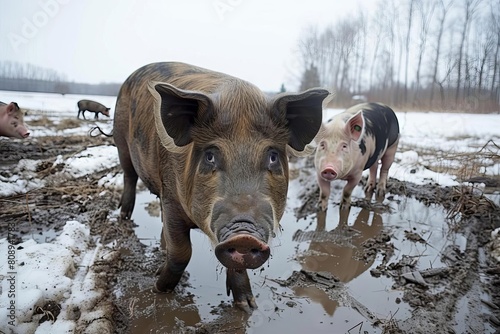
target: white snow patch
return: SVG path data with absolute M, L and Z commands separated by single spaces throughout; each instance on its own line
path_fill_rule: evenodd
M 104 247 L 100 244 L 93 245 L 88 227 L 76 221 L 68 221 L 61 234 L 53 243 L 37 243 L 32 239 L 14 246 L 15 252 L 6 239 L 0 239 L 0 254 L 8 254 L 9 248 L 16 256 L 16 264 L 12 267 L 5 261 L 0 262 L 0 274 L 2 278 L 2 292 L 0 296 L 0 331 L 7 333 L 31 334 L 36 333 L 72 333 L 80 326 L 84 326 L 93 320 L 100 318 L 104 312 L 98 304 L 104 295 L 104 291 L 96 285 L 96 274 L 92 269 L 96 257 L 109 257 L 109 254 L 102 254 Z M 35 314 L 36 307 L 43 307 L 49 300 L 61 305 L 61 311 L 56 321 L 48 320 L 37 326 L 42 314 Z M 74 316 L 74 311 L 77 307 L 82 314 L 79 318 Z M 7 309 L 13 300 L 15 307 L 14 311 Z

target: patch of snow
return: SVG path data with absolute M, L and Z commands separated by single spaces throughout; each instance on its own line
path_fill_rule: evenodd
M 91 147 L 69 158 L 65 162 L 65 166 L 63 172 L 69 174 L 73 177 L 76 178 L 94 173 L 94 172 L 111 168 L 119 164 L 117 150 L 114 146 L 103 145 L 101 146 Z
M 66 159 L 59 155 L 54 162 L 52 166 L 63 165 L 64 167 L 61 171 L 49 176 L 49 179 L 55 180 L 59 180 L 63 177 L 67 177 L 76 178 L 95 173 L 115 166 L 119 164 L 118 156 L 116 147 L 103 145 L 103 146 L 90 147 Z M 0 175 L 0 196 L 8 196 L 25 193 L 31 190 L 40 188 L 46 185 L 46 179 L 40 179 L 35 171 L 39 162 L 38 160 L 22 159 L 13 170 L 4 172 L 4 174 L 11 173 L 10 177 Z M 123 183 L 122 179 L 116 176 L 115 178 L 109 178 L 102 183 L 109 187 L 119 186 Z M 118 182 L 114 186 L 113 182 Z
M 76 329 L 100 318 L 104 312 L 98 303 L 103 297 L 105 293 L 102 289 L 96 286 L 96 274 L 92 269 L 95 259 L 108 256 L 104 254 L 104 247 L 98 243 L 94 245 L 90 236 L 90 231 L 88 227 L 76 221 L 68 221 L 61 234 L 53 243 L 37 243 L 32 239 L 15 246 L 15 255 L 17 259 L 17 265 L 13 268 L 8 267 L 7 261 L 0 262 L 0 274 L 2 278 L 2 292 L 0 296 L 0 331 L 7 333 L 31 334 L 36 333 L 74 333 Z M 49 320 L 38 325 L 42 314 L 35 314 L 36 307 L 42 307 L 49 301 L 53 301 L 62 307 L 56 321 Z M 7 239 L 1 239 L 0 244 L 0 254 L 8 254 L 9 244 Z M 79 309 L 81 316 L 75 318 L 74 309 Z M 15 308 L 14 312 L 7 308 L 14 301 Z M 105 328 L 95 328 L 99 332 Z
M 490 244 L 491 254 L 499 263 L 500 261 L 500 228 L 498 228 L 491 232 L 491 238 L 492 240 Z

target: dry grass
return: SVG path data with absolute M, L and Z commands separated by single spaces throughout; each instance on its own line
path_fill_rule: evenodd
M 440 173 L 445 173 L 457 176 L 458 180 L 465 181 L 477 176 L 482 176 L 484 173 L 484 168 L 496 164 L 500 163 L 500 148 L 493 140 L 489 140 L 480 148 L 477 151 L 468 153 L 444 151 L 430 148 L 421 149 L 417 148 L 406 148 L 417 151 L 419 156 L 428 157 L 434 157 L 431 159 L 425 159 L 430 162 L 426 167 L 433 171 Z M 500 175 L 496 175 L 496 177 L 500 177 Z
M 77 119 L 71 118 L 63 118 L 55 128 L 59 131 L 62 130 L 74 128 L 77 128 L 81 126 L 81 121 Z
M 2 208 L 0 212 L 0 218 L 4 218 L 28 214 L 28 217 L 32 216 L 30 211 L 33 206 L 40 210 L 47 210 L 53 208 L 59 208 L 61 205 L 61 196 L 68 196 L 75 200 L 85 200 L 97 196 L 101 189 L 91 185 L 83 186 L 80 183 L 75 185 L 71 185 L 52 187 L 48 187 L 31 191 L 22 195 L 16 195 L 8 197 L 0 198 L 0 205 Z
M 462 217 L 468 217 L 473 215 L 488 216 L 488 213 L 493 213 L 498 210 L 496 204 L 485 196 L 478 196 L 474 192 L 474 187 L 464 186 L 453 188 L 453 192 L 451 195 L 451 199 L 454 205 L 448 209 L 447 218 L 457 222 L 457 218 Z
M 26 122 L 28 125 L 29 126 L 51 127 L 54 126 L 54 122 L 50 118 L 45 115 L 44 115 L 40 117 Z

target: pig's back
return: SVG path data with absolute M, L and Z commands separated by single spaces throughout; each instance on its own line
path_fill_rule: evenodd
M 77 104 L 80 109 L 85 108 L 90 111 L 101 111 L 106 109 L 106 107 L 102 104 L 98 102 L 86 99 L 85 99 L 78 101 L 78 103 Z
M 218 87 L 227 82 L 233 80 L 240 80 L 225 74 L 182 63 L 178 62 L 160 62 L 146 65 L 138 69 L 127 78 L 119 92 L 118 98 L 132 88 L 138 93 L 151 95 L 147 89 L 149 82 L 154 81 L 170 83 L 178 88 L 182 89 L 199 91 L 210 94 L 216 91 Z
M 399 136 L 399 124 L 396 116 L 393 110 L 389 107 L 385 105 L 377 103 L 367 103 L 362 105 L 363 115 L 366 121 L 366 135 L 371 136 L 375 139 L 375 150 L 368 160 L 364 168 L 367 169 L 376 162 L 381 152 L 388 147 L 395 143 Z

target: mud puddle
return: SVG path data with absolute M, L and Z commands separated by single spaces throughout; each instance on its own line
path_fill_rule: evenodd
M 447 274 L 449 264 L 442 260 L 465 251 L 467 242 L 466 237 L 451 230 L 444 208 L 438 205 L 425 205 L 415 199 L 394 195 L 381 205 L 364 208 L 353 206 L 350 211 L 340 211 L 337 205 L 331 203 L 326 214 L 311 211 L 298 221 L 295 212 L 299 201 L 291 199 L 281 223 L 281 230 L 273 241 L 271 259 L 261 268 L 248 272 L 258 307 L 250 316 L 232 307 L 231 298 L 225 294 L 225 270 L 217 261 L 208 239 L 196 229 L 192 233 L 193 254 L 187 269 L 188 274 L 174 294 L 158 295 L 150 291 L 155 278 L 144 275 L 133 289 L 115 291 L 116 295 L 129 306 L 129 333 L 162 333 L 207 332 L 247 333 L 306 332 L 325 333 L 329 332 L 348 333 L 360 332 L 381 333 L 392 323 L 404 322 L 411 317 L 411 309 L 422 302 L 417 296 L 405 295 L 403 285 L 412 284 L 432 295 L 442 292 L 446 287 L 426 282 Z M 146 247 L 146 255 L 159 253 L 161 227 L 158 200 L 146 191 L 138 195 L 133 217 L 135 234 Z M 467 302 L 458 305 L 457 317 L 468 313 Z M 456 332 L 467 332 L 463 321 L 455 323 Z M 494 332 L 492 327 L 486 326 L 485 333 Z M 479 304 L 479 312 L 487 312 L 485 308 Z M 444 256 L 451 249 L 453 254 Z

